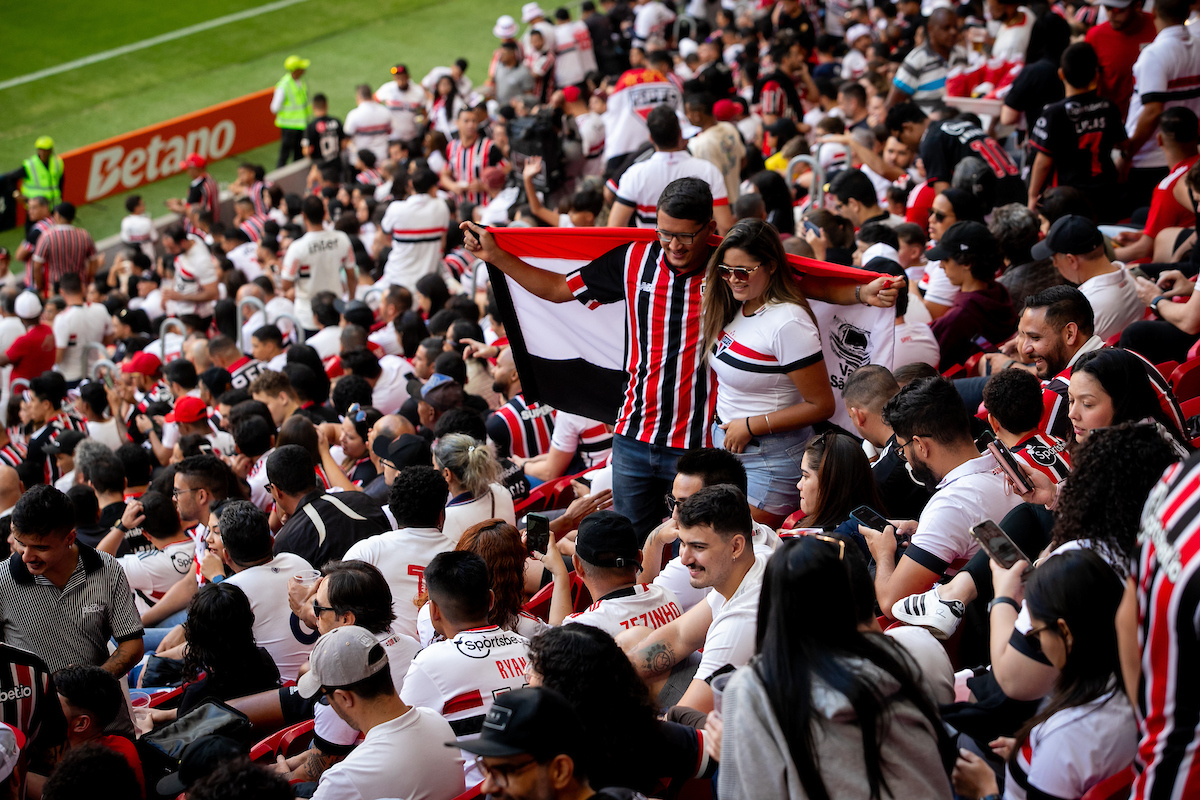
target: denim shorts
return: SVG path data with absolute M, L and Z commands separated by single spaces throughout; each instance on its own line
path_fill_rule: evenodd
M 799 505 L 799 494 L 797 484 L 800 478 L 802 457 L 813 432 L 811 427 L 805 427 L 797 430 L 754 437 L 758 444 L 748 444 L 744 451 L 738 456 L 747 471 L 748 489 L 748 500 L 751 506 L 773 514 L 786 514 L 796 510 Z M 715 422 L 712 429 L 713 447 L 723 448 L 724 433 Z

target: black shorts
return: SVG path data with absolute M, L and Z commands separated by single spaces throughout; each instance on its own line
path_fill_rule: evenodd
M 293 725 L 313 718 L 315 713 L 315 706 L 317 702 L 317 696 L 307 699 L 300 696 L 297 686 L 286 686 L 279 689 L 279 696 L 282 715 L 286 725 Z

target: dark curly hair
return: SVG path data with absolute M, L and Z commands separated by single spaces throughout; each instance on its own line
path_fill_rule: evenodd
M 255 617 L 246 594 L 237 585 L 225 582 L 203 586 L 192 599 L 184 626 L 185 639 L 188 645 L 184 666 L 185 674 L 193 681 L 201 672 L 228 677 L 242 669 L 244 663 L 252 663 L 259 658 L 253 631 Z
M 638 676 L 629 659 L 607 632 L 588 625 L 571 624 L 550 629 L 530 641 L 530 666 L 545 686 L 560 692 L 577 712 L 589 729 L 591 760 L 586 769 L 594 786 L 624 786 L 645 791 L 654 785 L 658 770 L 643 756 L 655 747 L 657 728 L 656 709 L 646 686 Z
M 1139 552 L 1136 541 L 1142 508 L 1151 490 L 1168 466 L 1179 460 L 1177 451 L 1155 426 L 1133 421 L 1096 431 L 1074 452 L 1072 474 L 1062 490 L 1052 534 L 1051 546 L 1055 548 L 1069 541 L 1086 539 L 1092 542 L 1092 548 L 1120 565 L 1131 565 Z

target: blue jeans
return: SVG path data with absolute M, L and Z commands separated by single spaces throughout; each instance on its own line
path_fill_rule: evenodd
M 639 536 L 645 538 L 666 516 L 665 496 L 669 492 L 676 473 L 677 461 L 687 450 L 646 443 L 624 435 L 614 435 L 611 461 L 613 470 L 612 485 L 614 510 L 628 518 Z
M 799 496 L 797 484 L 801 476 L 801 460 L 814 431 L 810 426 L 796 430 L 754 437 L 758 444 L 749 444 L 738 457 L 747 472 L 747 499 L 750 505 L 772 514 L 785 516 L 799 508 Z M 715 421 L 712 426 L 713 448 L 723 448 L 725 433 Z

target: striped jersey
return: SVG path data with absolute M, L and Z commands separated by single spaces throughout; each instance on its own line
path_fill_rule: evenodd
M 50 671 L 43 660 L 32 652 L 0 643 L 0 721 L 22 732 L 30 746 L 30 752 L 36 754 L 65 741 L 66 732 L 61 706 L 57 699 Z
M 243 356 L 228 367 L 231 377 L 230 385 L 235 389 L 247 389 L 254 379 L 267 369 L 267 365 L 248 356 Z
M 0 463 L 16 468 L 26 459 L 27 449 L 25 443 L 14 440 L 10 440 L 0 448 Z
M 1028 436 L 1011 449 L 1012 453 L 1032 468 L 1046 475 L 1056 485 L 1067 477 L 1071 468 L 1070 458 L 1068 452 L 1068 441 L 1035 431 Z
M 1139 537 L 1142 547 L 1136 574 L 1142 675 L 1138 698 L 1142 718 L 1137 758 L 1140 773 L 1135 780 L 1132 797 L 1136 800 L 1172 800 L 1200 795 L 1200 761 L 1196 760 L 1200 723 L 1200 687 L 1195 676 L 1200 673 L 1200 625 L 1196 624 L 1200 613 L 1200 454 L 1167 469 L 1144 506 Z
M 705 362 L 701 329 L 701 292 L 705 273 L 702 268 L 684 275 L 666 264 L 661 246 L 656 242 L 638 242 L 618 247 L 567 276 L 567 283 L 576 298 L 590 308 L 626 300 L 625 364 L 628 380 L 614 433 L 661 446 L 687 449 L 710 445 L 708 422 L 712 418 L 716 397 L 716 381 Z
M 714 207 L 728 205 L 728 196 L 723 174 L 715 165 L 708 161 L 693 156 L 685 150 L 677 151 L 657 151 L 646 161 L 635 163 L 620 177 L 619 183 L 609 180 L 607 186 L 616 194 L 616 202 L 635 209 L 634 217 L 638 228 L 655 228 L 657 224 L 657 204 L 660 196 L 668 184 L 678 179 L 687 177 L 698 178 L 708 184 L 712 194 Z
M 206 172 L 191 182 L 186 200 L 189 211 L 194 210 L 198 212 L 210 211 L 214 223 L 220 222 L 220 212 L 219 189 L 218 185 L 211 175 Z M 185 221 L 185 230 L 191 234 L 203 234 L 200 230 L 193 225 L 189 216 Z
M 554 418 L 554 427 L 551 443 L 553 447 L 567 453 L 574 453 L 579 460 L 581 469 L 591 469 L 605 465 L 611 454 L 613 439 L 612 426 L 599 421 L 568 412 L 556 411 Z M 572 464 L 569 471 L 577 471 Z
M 272 184 L 268 181 L 255 181 L 250 187 L 247 194 L 254 203 L 255 215 L 265 219 L 271 208 L 268 190 Z
M 32 260 L 43 264 L 43 286 L 38 288 L 44 290 L 51 283 L 56 282 L 66 273 L 77 273 L 82 277 L 86 276 L 88 262 L 97 254 L 95 244 L 90 234 L 84 229 L 70 225 L 55 225 L 42 232 L 32 256 Z
M 480 179 L 483 168 L 500 164 L 503 159 L 503 155 L 498 147 L 488 138 L 480 136 L 471 145 L 465 145 L 459 138 L 449 142 L 446 158 L 454 180 L 458 182 L 469 183 Z M 457 196 L 460 203 L 465 201 L 485 206 L 489 199 L 485 191 L 467 191 Z
M 496 445 L 497 457 L 504 458 L 514 455 L 523 458 L 529 458 L 549 452 L 554 428 L 554 409 L 537 403 L 527 403 L 522 394 L 517 394 L 493 413 L 488 420 L 487 429 L 489 437 Z
M 585 611 L 569 615 L 563 620 L 563 624 L 573 623 L 589 625 L 603 630 L 615 637 L 624 630 L 639 625 L 654 630 L 680 617 L 683 613 L 674 593 L 669 589 L 656 584 L 636 584 L 610 592 L 591 604 Z
M 256 211 L 256 214 L 243 220 L 238 227 L 245 233 L 251 242 L 257 243 L 261 242 L 264 237 L 264 225 L 267 217 L 259 215 Z

